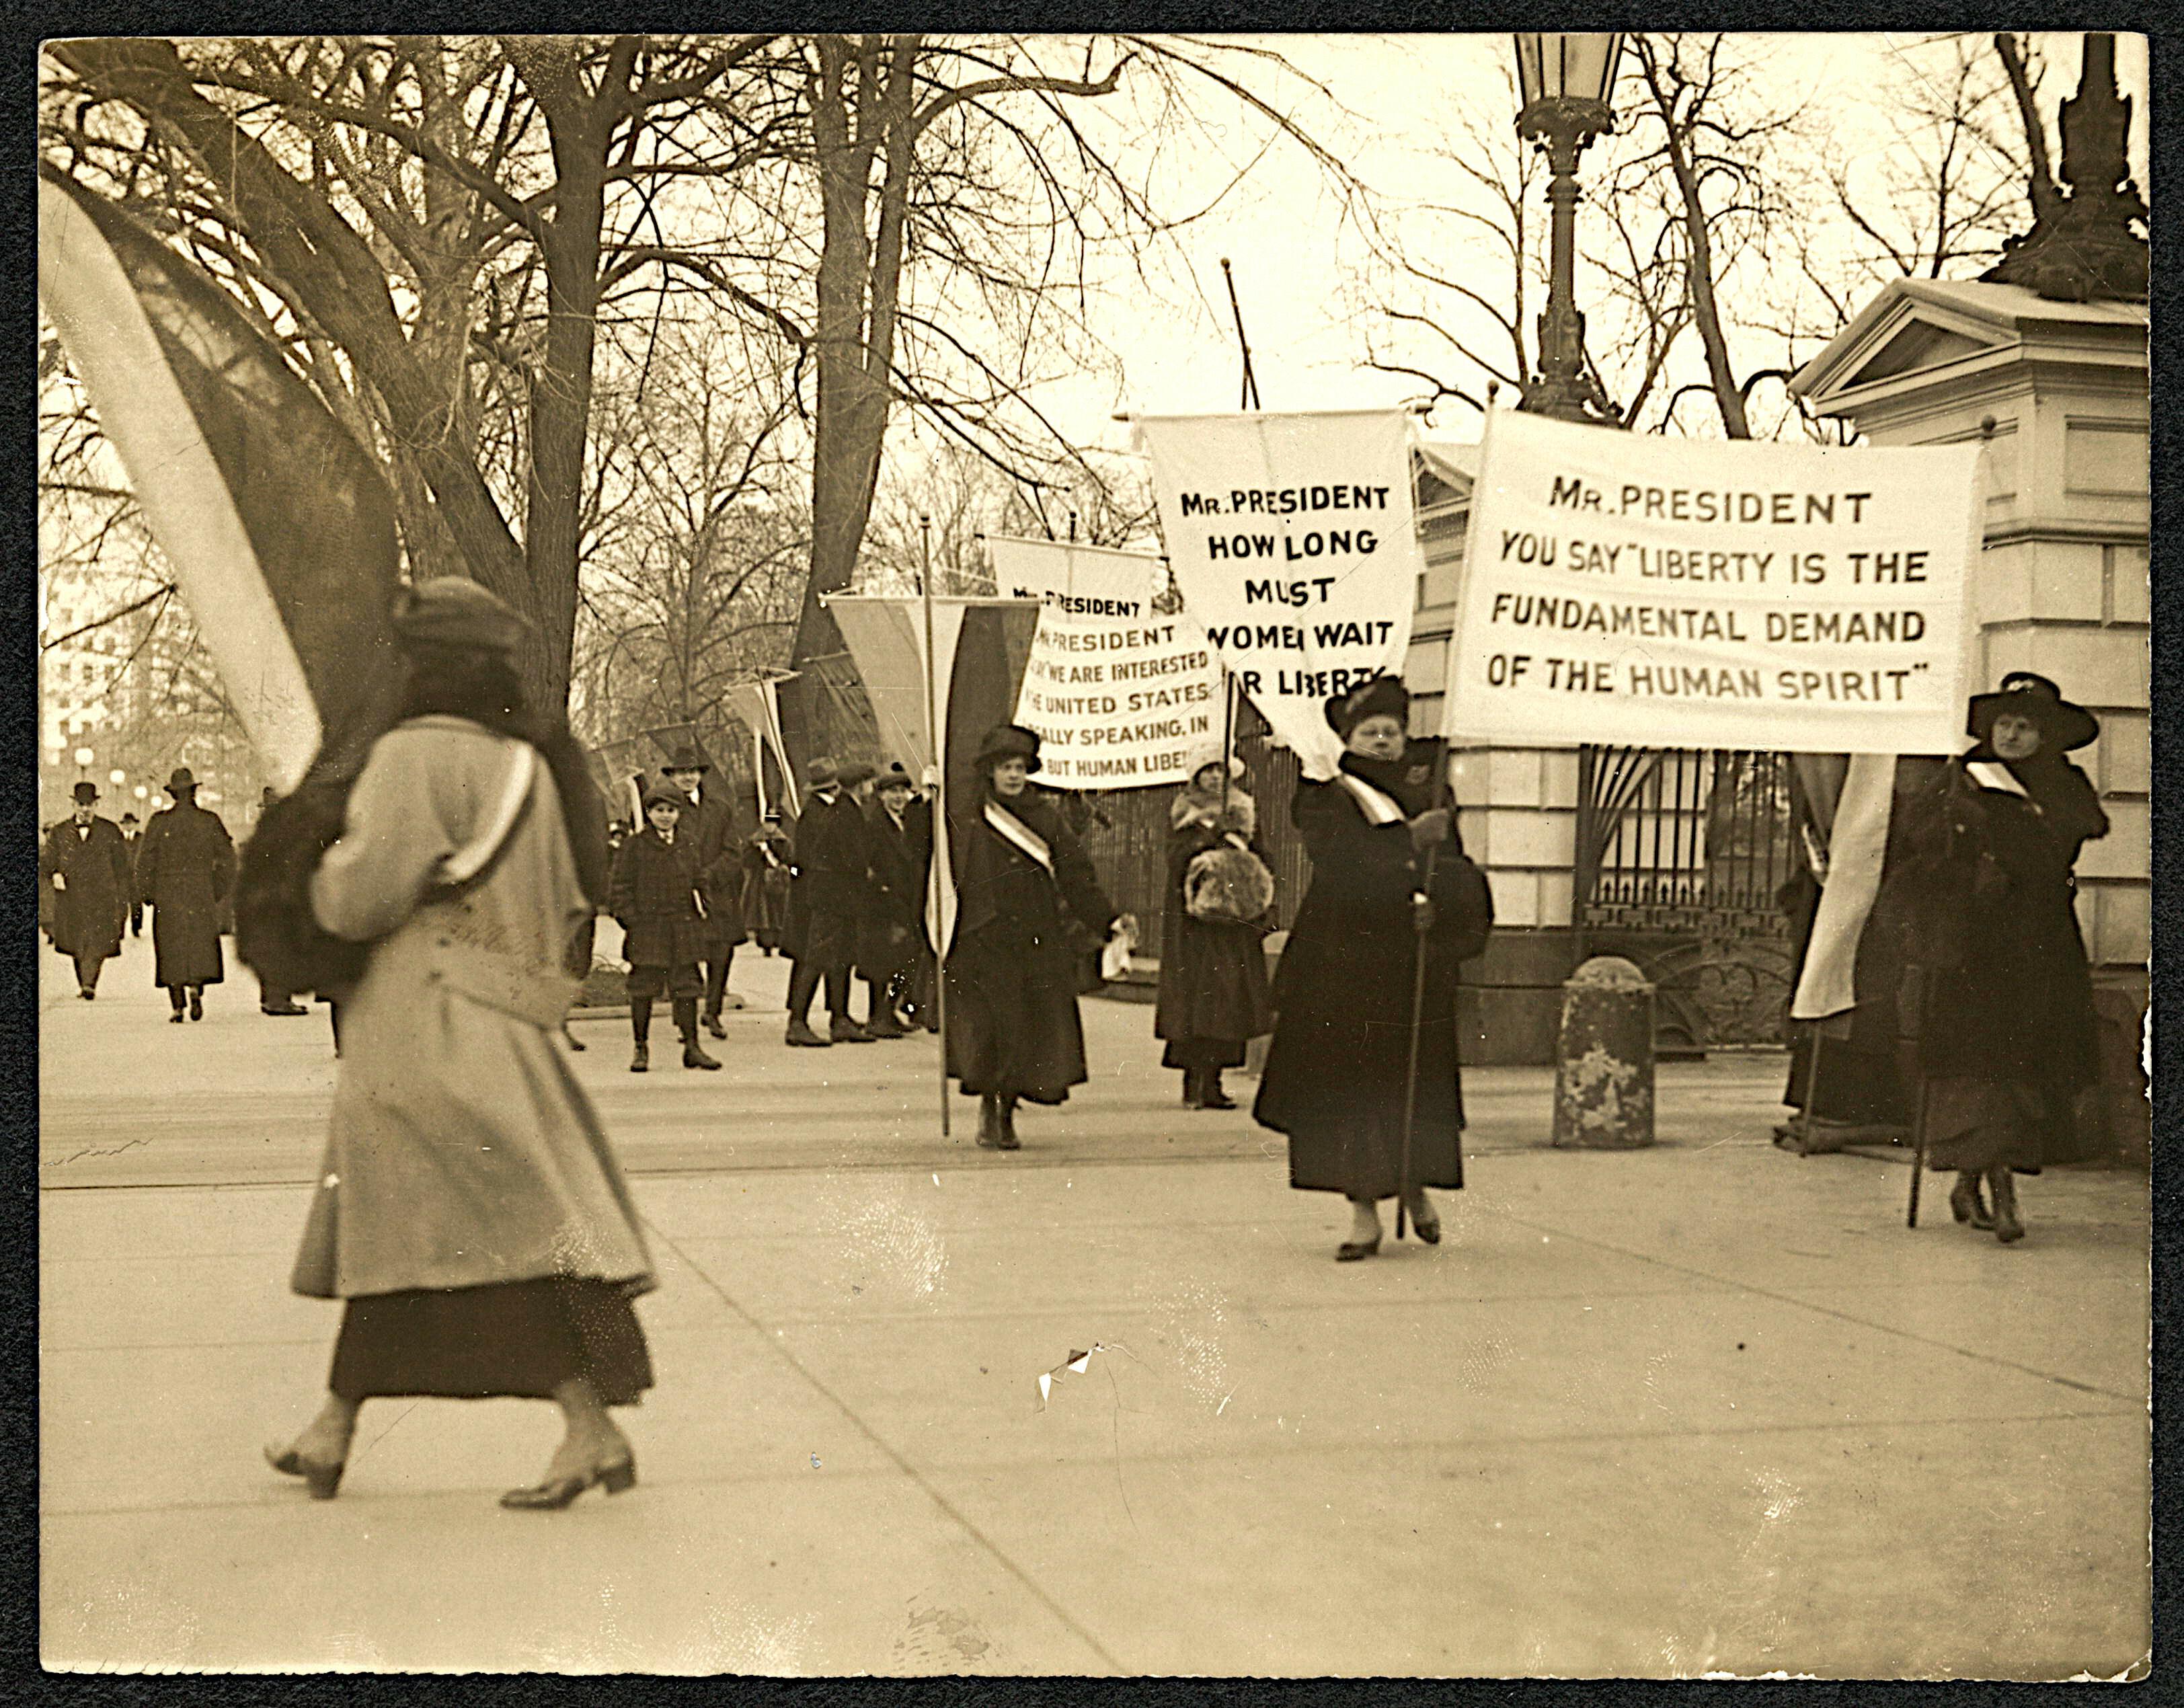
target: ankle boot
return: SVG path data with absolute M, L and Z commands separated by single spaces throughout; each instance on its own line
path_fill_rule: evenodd
M 649 1072 L 649 1046 L 646 1040 L 638 1039 L 634 1041 L 630 1071 L 633 1073 Z
M 1000 1124 L 999 1099 L 991 1093 L 981 1097 L 978 1132 L 976 1141 L 981 1147 L 1000 1148 Z
M 1204 1109 L 1218 1110 L 1234 1109 L 1237 1104 L 1223 1091 L 1221 1082 L 1221 1069 L 1210 1068 L 1201 1071 L 1198 1107 Z
M 717 1069 L 722 1064 L 705 1052 L 699 1041 L 697 1003 L 694 998 L 676 1002 L 674 1011 L 677 1029 L 682 1042 L 682 1065 L 687 1069 Z
M 1182 1103 L 1184 1108 L 1190 1108 L 1200 1107 L 1199 1091 L 1200 1070 L 1187 1067 L 1183 1069 Z
M 2022 1240 L 2025 1231 L 2019 1218 L 2012 1173 L 2008 1168 L 1989 1170 L 1988 1181 L 1993 1208 L 1993 1225 L 1998 1241 L 2005 1244 Z
M 1967 1223 L 1978 1231 L 1993 1231 L 1996 1223 L 1982 1196 L 1980 1175 L 1976 1174 L 1960 1172 L 1949 1199 L 1953 1217 L 1959 1223 Z
M 1016 1102 L 1014 1097 L 1005 1095 L 997 1101 L 1000 1128 L 996 1148 L 1011 1151 L 1020 1149 L 1020 1142 L 1013 1125 L 1013 1113 Z

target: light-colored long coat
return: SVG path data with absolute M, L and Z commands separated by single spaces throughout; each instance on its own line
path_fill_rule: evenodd
M 502 796 L 521 745 L 463 718 L 431 715 L 405 722 L 377 742 L 349 800 L 343 833 L 313 877 L 312 904 L 321 925 L 338 936 L 376 943 L 362 981 L 342 1007 L 342 1057 L 326 1155 L 292 1283 L 298 1293 L 340 1298 L 566 1276 L 650 1287 L 651 1267 L 627 1188 L 589 1102 L 560 1051 L 558 1024 L 577 987 L 560 966 L 570 933 L 586 911 L 552 773 L 538 763 L 521 812 L 494 860 L 465 889 L 449 893 L 435 881 L 443 860 L 473 840 Z

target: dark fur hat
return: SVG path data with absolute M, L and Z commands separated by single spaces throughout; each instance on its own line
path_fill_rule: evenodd
M 1371 716 L 1390 715 L 1407 728 L 1410 695 L 1399 678 L 1384 674 L 1340 695 L 1329 697 L 1323 711 L 1328 724 L 1346 740 L 1357 724 Z
M 984 738 L 973 761 L 974 768 L 983 773 L 996 762 L 1015 757 L 1025 760 L 1028 773 L 1036 773 L 1042 767 L 1039 755 L 1042 740 L 1036 732 L 1019 725 L 1006 723 L 994 726 Z

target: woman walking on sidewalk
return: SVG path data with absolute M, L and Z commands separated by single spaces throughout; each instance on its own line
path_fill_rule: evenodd
M 475 583 L 450 578 L 423 582 L 407 594 L 394 626 L 410 673 L 403 721 L 376 743 L 348 799 L 343 830 L 310 879 L 310 901 L 320 925 L 337 937 L 374 945 L 361 980 L 343 1002 L 343 1048 L 326 1156 L 292 1282 L 300 1294 L 346 1301 L 324 1406 L 298 1438 L 267 1458 L 326 1499 L 339 1488 L 360 1404 L 381 1396 L 550 1398 L 563 1410 L 567 1432 L 539 1482 L 502 1496 L 507 1507 L 561 1508 L 593 1484 L 616 1493 L 635 1482 L 633 1454 L 607 1408 L 635 1404 L 654 1378 L 632 1299 L 655 1284 L 627 1187 L 590 1105 L 553 1039 L 577 984 L 561 969 L 571 929 L 605 887 L 604 823 L 582 753 L 563 726 L 528 712 L 513 661 L 525 622 Z
M 1325 717 L 1346 744 L 1334 779 L 1300 782 L 1291 810 L 1311 857 L 1313 874 L 1273 982 L 1279 1016 L 1253 1113 L 1262 1125 L 1289 1135 L 1292 1188 L 1341 1192 L 1352 1205 L 1353 1227 L 1336 1254 L 1342 1262 L 1373 1256 L 1382 1241 L 1377 1201 L 1398 1195 L 1418 949 L 1423 934 L 1425 960 L 1407 1208 L 1422 1241 L 1438 1243 L 1441 1225 L 1424 1187 L 1461 1188 L 1462 1113 L 1455 1011 L 1459 959 L 1482 944 L 1491 912 L 1482 903 L 1476 868 L 1462 857 L 1449 807 L 1437 805 L 1433 767 L 1407 759 L 1409 694 L 1397 678 L 1384 676 L 1327 702 Z M 1439 845 L 1431 891 L 1419 902 L 1428 851 Z
M 2062 756 L 2095 740 L 2099 723 L 2044 676 L 2012 672 L 1998 692 L 1973 697 L 1967 724 L 1977 745 L 1948 765 L 1944 785 L 1919 803 L 1907 830 L 1912 852 L 1903 878 L 1925 1001 L 1919 1019 L 1919 1047 L 1928 1167 L 1958 1175 L 1950 1201 L 1954 1217 L 2009 1243 L 2023 1238 L 2013 1178 L 2086 1153 L 2072 1114 L 2075 1095 L 2097 1080 L 2096 1026 L 2087 963 L 2076 917 L 2072 868 L 2083 843 L 2106 834 L 2109 823 L 2086 775 Z
M 1244 1063 L 1248 1041 L 1272 1030 L 1273 1014 L 1262 947 L 1272 889 L 1249 919 L 1219 912 L 1194 913 L 1191 896 L 1193 868 L 1226 896 L 1232 889 L 1197 863 L 1208 853 L 1241 870 L 1244 884 L 1264 882 L 1268 872 L 1256 841 L 1256 806 L 1251 795 L 1232 780 L 1218 743 L 1193 755 L 1191 780 L 1172 802 L 1167 897 L 1163 916 L 1161 968 L 1154 1030 L 1167 1043 L 1162 1063 L 1184 1073 L 1183 1100 L 1186 1107 L 1219 1110 L 1236 1107 L 1221 1089 L 1222 1071 Z
M 1028 728 L 1005 723 L 989 731 L 972 763 L 981 787 L 959 834 L 958 910 L 954 941 L 945 963 L 949 1069 L 964 1093 L 982 1098 L 978 1144 L 987 1148 L 1018 1149 L 1012 1114 L 1019 1099 L 1059 1106 L 1087 1075 L 1077 991 L 1078 952 L 1069 928 L 1071 921 L 1101 936 L 1134 923 L 1118 914 L 1101 890 L 1091 863 L 1056 808 L 1028 792 L 1028 777 L 1038 769 L 1040 737 Z
M 649 1035 L 654 1002 L 666 995 L 682 1045 L 683 1067 L 717 1070 L 721 1064 L 704 1050 L 699 1039 L 699 999 L 707 988 L 699 964 L 707 947 L 700 863 L 705 853 L 681 826 L 686 795 L 667 782 L 655 782 L 644 792 L 644 829 L 625 840 L 615 859 L 607 909 L 622 927 L 633 1046 L 630 1072 L 649 1071 Z

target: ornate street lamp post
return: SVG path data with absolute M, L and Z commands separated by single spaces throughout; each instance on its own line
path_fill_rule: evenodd
M 1549 303 L 1537 322 L 1540 375 L 1526 385 L 1521 409 L 1580 423 L 1619 425 L 1618 414 L 1585 367 L 1583 317 L 1575 306 L 1574 287 L 1574 215 L 1579 197 L 1575 172 L 1579 156 L 1594 137 L 1613 131 L 1613 114 L 1607 102 L 1623 40 L 1620 32 L 1516 32 L 1514 36 L 1523 104 L 1516 120 L 1520 137 L 1535 139 L 1549 157 L 1551 172 L 1548 195 L 1552 210 Z

